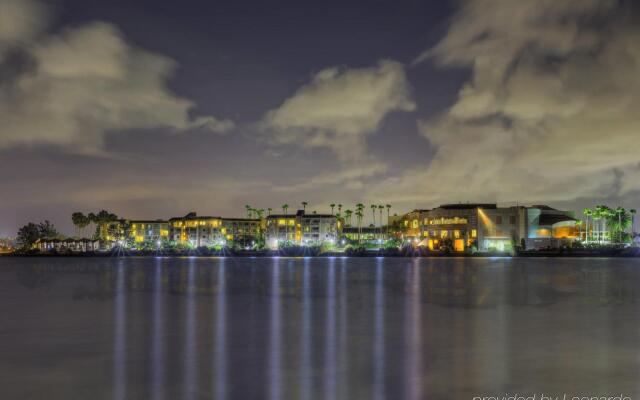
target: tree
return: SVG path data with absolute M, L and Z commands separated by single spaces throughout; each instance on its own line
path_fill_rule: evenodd
M 382 214 L 384 207 L 383 205 L 378 205 L 379 215 L 379 221 L 380 227 L 379 234 L 380 232 L 380 237 L 381 239 L 383 235 L 382 230 L 382 225 L 383 227 L 382 220 Z
M 387 237 L 389 237 L 389 224 L 390 214 L 390 210 L 392 206 L 389 204 L 386 205 L 387 213 Z
M 79 231 L 84 219 L 84 214 L 80 212 L 75 212 L 71 214 L 71 219 L 76 231 L 76 236 L 80 236 L 80 235 Z
M 268 215 L 271 215 L 272 209 L 270 206 L 268 209 L 267 207 Z
M 360 244 L 361 240 L 362 230 L 361 224 L 362 226 L 362 220 L 364 216 L 364 208 L 365 208 L 364 204 L 360 203 L 356 204 L 356 215 L 358 223 L 358 241 Z
M 345 225 L 347 220 L 348 222 L 348 226 L 351 226 L 352 224 L 352 214 L 353 214 L 352 210 L 348 209 L 346 209 L 345 212 Z
M 303 210 L 306 214 L 306 208 L 308 204 L 308 202 L 304 201 L 301 203 L 303 207 Z
M 593 211 L 589 208 L 584 208 L 583 213 L 585 215 L 586 221 L 586 227 L 585 240 L 588 244 L 589 240 L 589 218 L 593 213 Z
M 635 234 L 635 219 L 636 209 L 630 209 L 631 219 L 631 230 L 632 236 L 634 232 Z
M 339 204 L 337 205 L 338 209 L 338 214 L 341 214 L 342 210 L 342 206 L 343 208 L 342 204 Z
M 30 223 L 20 228 L 17 234 L 17 244 L 24 250 L 31 248 L 35 244 L 38 239 L 51 238 L 57 237 L 61 234 L 55 229 L 54 225 L 47 220 L 39 223 L 40 224 Z
M 246 214 L 247 214 L 247 218 L 251 218 L 251 210 L 252 210 L 251 206 L 247 204 L 246 206 L 245 204 Z
M 332 216 L 334 213 L 335 204 L 331 203 L 333 204 L 330 204 L 331 212 Z
M 370 207 L 372 211 L 373 222 L 373 226 L 374 238 L 375 240 L 376 222 L 376 218 L 375 213 L 376 215 L 377 206 L 374 204 L 373 203 Z
M 286 218 L 287 216 L 287 211 L 289 207 L 289 205 L 285 203 L 285 204 L 282 205 L 283 212 L 285 216 L 285 242 L 288 242 L 289 238 L 288 233 L 288 222 Z

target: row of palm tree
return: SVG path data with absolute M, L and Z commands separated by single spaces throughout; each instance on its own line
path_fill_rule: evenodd
M 76 231 L 76 236 L 85 236 L 86 228 L 93 223 L 96 227 L 103 223 L 117 221 L 119 217 L 115 214 L 104 210 L 99 211 L 101 212 L 95 213 L 91 212 L 86 215 L 81 212 L 74 212 L 71 216 L 72 222 L 75 227 Z
M 585 217 L 585 240 L 587 243 L 592 242 L 602 243 L 616 239 L 620 243 L 622 242 L 624 233 L 630 228 L 632 234 L 635 224 L 635 218 L 636 210 L 631 208 L 628 212 L 624 207 L 618 207 L 613 209 L 605 205 L 597 205 L 593 208 L 586 208 L 582 211 Z

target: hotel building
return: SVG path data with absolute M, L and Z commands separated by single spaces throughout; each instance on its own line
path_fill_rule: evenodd
M 292 215 L 284 214 L 274 214 L 267 216 L 266 221 L 265 241 L 267 246 L 272 249 L 277 249 L 280 244 L 286 242 L 297 245 L 313 245 L 332 244 L 336 242 L 340 224 L 335 215 L 327 214 L 307 214 L 302 210 L 298 210 L 296 214 Z
M 212 246 L 225 244 L 226 240 L 222 232 L 222 218 L 209 216 L 198 216 L 195 212 L 191 212 L 183 217 L 173 218 L 169 219 L 169 239 L 174 242 L 185 245 L 188 245 L 193 247 Z
M 225 239 L 228 245 L 233 245 L 243 247 L 252 246 L 262 238 L 263 228 L 263 223 L 261 219 L 237 218 L 222 218 L 222 227 L 221 232 Z
M 137 244 L 148 242 L 154 243 L 158 243 L 169 239 L 170 226 L 169 221 L 161 220 L 131 220 L 129 223 L 129 237 Z
M 404 238 L 411 240 L 417 245 L 425 246 L 432 250 L 437 250 L 447 246 L 454 251 L 462 252 L 474 248 L 480 251 L 511 251 L 514 245 L 529 249 L 536 249 L 569 245 L 571 241 L 577 239 L 576 221 L 569 212 L 557 210 L 544 205 L 500 207 L 493 203 L 479 203 L 475 204 L 449 204 L 440 206 L 431 210 L 414 210 L 404 216 L 405 233 Z

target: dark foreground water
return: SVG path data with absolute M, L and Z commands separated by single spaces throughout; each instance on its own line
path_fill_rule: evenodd
M 640 396 L 640 259 L 545 259 L 259 258 L 0 258 L 0 398 L 5 399 L 426 399 L 471 399 L 475 396 L 524 394 L 539 395 Z

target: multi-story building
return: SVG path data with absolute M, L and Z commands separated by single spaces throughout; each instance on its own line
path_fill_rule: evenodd
M 159 243 L 169 239 L 170 225 L 168 221 L 164 220 L 129 220 L 129 238 L 133 239 L 134 243 L 146 243 L 144 242 Z
M 298 245 L 320 245 L 328 243 L 332 244 L 336 242 L 340 225 L 335 215 L 327 214 L 307 214 L 302 210 L 298 210 L 295 215 L 281 214 L 277 214 L 269 215 L 266 219 L 265 241 L 267 246 L 273 249 L 277 248 L 282 243 L 287 242 Z
M 169 239 L 177 243 L 194 247 L 208 246 L 217 246 L 225 244 L 226 240 L 222 233 L 222 218 L 210 216 L 197 216 L 196 212 L 191 212 L 183 217 L 171 218 L 169 221 Z
M 412 239 L 417 243 L 432 250 L 448 247 L 453 250 L 462 252 L 472 248 L 482 251 L 512 251 L 514 245 L 526 248 L 558 247 L 564 245 L 577 238 L 576 221 L 569 212 L 557 210 L 544 205 L 500 207 L 493 203 L 479 203 L 475 204 L 452 204 L 442 205 L 431 210 L 416 210 L 404 216 L 405 231 L 405 239 Z
M 222 218 L 222 224 L 221 233 L 224 237 L 228 245 L 245 247 L 254 245 L 262 239 L 263 227 L 263 220 L 259 219 L 241 218 Z

